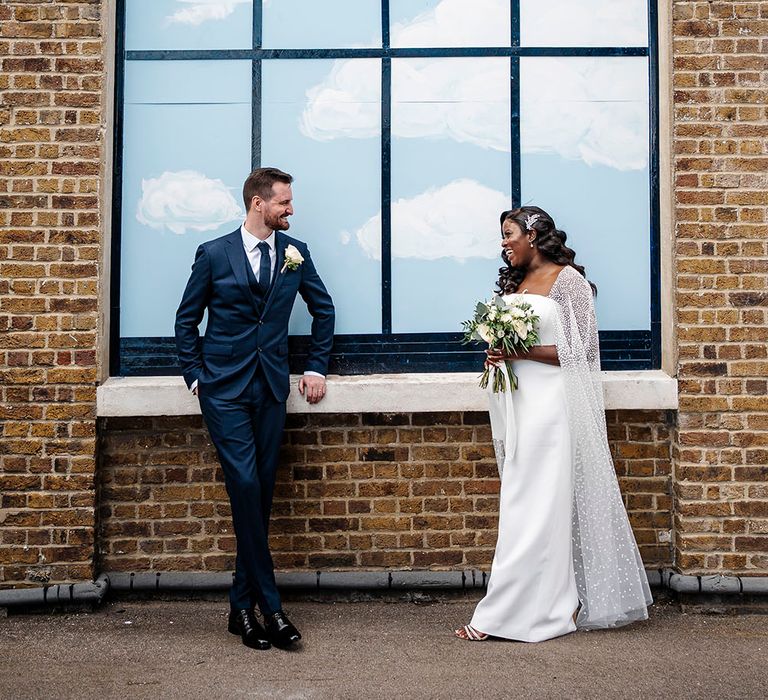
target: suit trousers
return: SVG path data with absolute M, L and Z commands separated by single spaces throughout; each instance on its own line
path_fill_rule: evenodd
M 202 413 L 219 457 L 231 506 L 233 524 L 237 542 L 235 577 L 230 593 L 230 604 L 234 610 L 258 606 L 263 614 L 268 615 L 281 609 L 281 603 L 275 580 L 273 563 L 268 544 L 269 521 L 286 413 L 285 403 L 276 400 L 260 366 L 248 387 L 236 399 L 220 399 L 206 394 L 205 385 L 201 386 L 198 393 Z

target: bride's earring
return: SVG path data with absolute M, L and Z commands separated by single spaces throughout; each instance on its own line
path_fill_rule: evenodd
M 533 240 L 530 240 L 529 243 L 530 248 L 534 248 L 534 245 Z

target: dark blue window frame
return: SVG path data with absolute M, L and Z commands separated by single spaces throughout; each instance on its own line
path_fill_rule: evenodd
M 658 140 L 658 37 L 656 0 L 648 0 L 649 39 L 647 47 L 521 47 L 519 0 L 511 0 L 510 46 L 497 48 L 390 48 L 389 0 L 381 0 L 382 48 L 349 49 L 262 49 L 262 0 L 253 0 L 253 48 L 234 50 L 159 50 L 125 51 L 125 0 L 117 0 L 117 23 L 113 178 L 114 196 L 112 219 L 112 262 L 110 292 L 110 368 L 112 376 L 180 375 L 172 337 L 120 338 L 120 271 L 124 61 L 159 60 L 251 60 L 253 81 L 252 118 L 252 168 L 261 165 L 261 68 L 263 60 L 371 58 L 381 59 L 381 201 L 382 223 L 382 334 L 336 335 L 330 371 L 337 374 L 461 371 L 477 370 L 484 355 L 461 344 L 461 333 L 392 334 L 391 305 L 391 62 L 392 58 L 433 57 L 507 57 L 510 63 L 511 130 L 511 160 L 512 206 L 520 205 L 521 171 L 519 89 L 520 58 L 539 56 L 574 57 L 640 56 L 649 58 L 650 255 L 651 327 L 649 331 L 600 331 L 601 363 L 604 370 L 657 369 L 661 364 L 659 169 Z M 303 369 L 307 345 L 307 337 L 291 337 L 291 371 Z

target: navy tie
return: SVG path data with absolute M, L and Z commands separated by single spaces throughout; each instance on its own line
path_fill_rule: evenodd
M 269 290 L 271 278 L 271 268 L 270 247 L 266 242 L 262 241 L 257 246 L 261 253 L 259 271 L 259 283 L 265 293 Z

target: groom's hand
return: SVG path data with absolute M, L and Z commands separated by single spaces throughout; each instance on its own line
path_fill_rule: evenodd
M 325 395 L 326 389 L 326 381 L 324 377 L 312 375 L 305 375 L 300 378 L 298 386 L 299 391 L 302 396 L 306 395 L 307 402 L 311 404 L 315 404 L 321 401 Z

